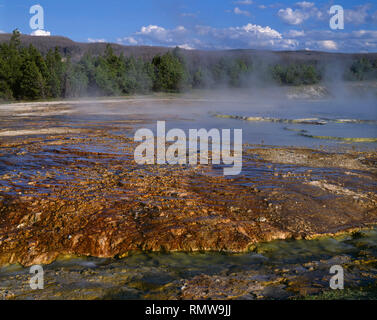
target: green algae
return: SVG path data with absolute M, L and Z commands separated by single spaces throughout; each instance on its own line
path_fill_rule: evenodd
M 360 138 L 354 137 L 356 138 L 348 137 L 343 137 L 325 136 L 321 136 L 308 134 L 304 132 L 299 132 L 299 135 L 310 138 L 326 140 L 344 141 L 347 142 L 366 143 L 373 143 L 377 142 L 377 138 L 372 138 L 358 137 Z
M 347 124 L 364 124 L 377 125 L 377 120 L 352 119 L 341 119 L 319 118 L 305 118 L 291 119 L 279 118 L 256 116 L 244 116 L 224 114 L 212 114 L 216 117 L 219 118 L 240 120 L 256 122 L 269 122 L 280 123 L 301 124 L 305 124 L 324 125 L 328 123 Z

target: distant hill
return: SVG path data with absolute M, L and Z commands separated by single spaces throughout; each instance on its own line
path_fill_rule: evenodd
M 377 53 L 360 53 L 356 54 L 334 53 L 311 51 L 267 51 L 247 49 L 242 49 L 218 51 L 182 50 L 183 54 L 188 58 L 195 63 L 196 59 L 212 61 L 222 57 L 230 56 L 237 57 L 246 57 L 279 62 L 301 62 L 310 61 L 342 63 L 364 57 L 377 61 Z M 74 60 L 79 60 L 85 53 L 89 52 L 94 55 L 98 55 L 103 53 L 106 47 L 107 43 L 83 43 L 75 42 L 68 38 L 60 36 L 43 37 L 39 36 L 21 35 L 21 42 L 23 46 L 28 46 L 32 44 L 43 53 L 47 53 L 48 50 L 57 47 L 64 56 L 70 56 Z M 116 44 L 110 44 L 116 54 L 122 53 L 126 56 L 134 56 L 149 60 L 154 56 L 158 54 L 163 54 L 173 49 L 169 47 L 145 46 L 127 46 Z M 9 41 L 11 34 L 0 34 L 0 43 Z
M 41 51 L 43 53 L 47 53 L 49 49 L 59 48 L 61 52 L 64 56 L 70 56 L 76 61 L 86 53 L 89 52 L 95 55 L 98 55 L 103 53 L 106 47 L 107 43 L 83 43 L 75 42 L 68 38 L 59 36 L 51 36 L 47 37 L 39 36 L 21 35 L 21 44 L 24 46 L 28 46 L 31 44 Z M 146 59 L 149 59 L 158 54 L 167 52 L 170 48 L 143 46 L 124 46 L 116 44 L 111 44 L 116 54 L 124 53 L 127 56 L 139 56 Z M 9 41 L 12 34 L 0 34 L 0 43 Z

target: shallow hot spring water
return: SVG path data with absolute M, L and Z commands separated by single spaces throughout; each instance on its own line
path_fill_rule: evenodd
M 276 241 L 257 245 L 253 252 L 242 254 L 198 253 L 151 253 L 135 254 L 122 259 L 105 259 L 78 257 L 64 257 L 45 267 L 46 289 L 39 293 L 31 291 L 28 285 L 29 269 L 14 265 L 0 268 L 0 290 L 13 292 L 15 298 L 86 298 L 132 299 L 179 297 L 174 290 L 183 286 L 184 280 L 203 274 L 210 275 L 226 275 L 253 270 L 262 276 L 271 274 L 277 269 L 301 267 L 307 263 L 340 256 L 355 259 L 377 257 L 377 228 L 366 231 L 362 231 L 358 236 L 347 235 L 336 239 L 332 238 L 317 240 Z M 15 123 L 13 116 L 2 117 L 2 124 L 12 123 L 8 130 L 20 130 L 25 124 L 39 121 L 75 127 L 89 122 L 118 121 L 129 119 L 130 114 L 150 119 L 140 124 L 135 122 L 134 126 L 155 128 L 156 120 L 166 120 L 168 128 L 179 128 L 183 130 L 205 128 L 242 128 L 245 143 L 284 146 L 305 146 L 314 148 L 321 145 L 330 147 L 339 145 L 364 149 L 376 149 L 376 142 L 356 143 L 351 141 L 315 138 L 319 137 L 362 138 L 377 138 L 376 108 L 371 103 L 360 106 L 346 106 L 339 104 L 332 104 L 332 108 L 328 108 L 328 102 L 302 102 L 290 107 L 285 104 L 257 105 L 245 101 L 237 104 L 227 103 L 192 103 L 192 108 L 183 110 L 179 106 L 171 105 L 164 107 L 159 106 L 157 111 L 154 106 L 135 109 L 128 114 L 118 109 L 110 113 L 100 108 L 91 114 L 64 115 L 19 117 Z M 325 124 L 281 122 L 266 121 L 267 118 L 296 120 L 306 118 L 323 120 Z M 220 118 L 217 114 L 244 117 L 261 117 L 262 121 L 249 121 L 238 118 Z M 105 146 L 101 148 L 93 146 L 93 152 L 109 152 Z M 359 281 L 354 279 L 352 284 L 357 285 Z M 347 119 L 352 121 L 337 121 Z M 372 120 L 366 122 L 358 120 Z M 27 161 L 27 154 L 23 160 Z M 174 116 L 179 111 L 179 116 Z

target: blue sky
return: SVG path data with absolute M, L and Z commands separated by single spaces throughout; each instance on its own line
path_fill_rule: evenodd
M 0 0 L 0 32 L 10 32 L 17 27 L 23 34 L 30 34 L 34 31 L 29 27 L 29 21 L 32 16 L 29 12 L 30 7 L 39 3 L 44 9 L 44 31 L 37 34 L 62 35 L 81 42 L 112 42 L 130 45 L 146 45 L 179 46 L 189 49 L 202 49 L 206 50 L 244 48 L 282 50 L 317 50 L 343 52 L 377 52 L 377 1 L 366 2 L 351 0 L 311 1 L 300 1 L 224 0 L 109 0 L 105 1 L 67 0 L 62 1 L 52 0 Z M 345 30 L 331 30 L 329 26 L 329 7 L 340 4 L 345 10 Z

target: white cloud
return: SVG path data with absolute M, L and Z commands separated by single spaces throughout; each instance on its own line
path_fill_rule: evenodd
M 244 31 L 249 34 L 252 34 L 258 37 L 262 37 L 275 38 L 281 39 L 282 35 L 277 31 L 273 29 L 268 26 L 264 27 L 258 25 L 254 25 L 250 23 L 240 28 L 235 28 L 235 30 L 240 30 Z
M 377 40 L 377 31 L 375 30 L 355 30 L 357 31 L 353 31 L 351 34 L 352 37 L 361 38 L 371 38 Z
M 50 36 L 51 34 L 51 32 L 43 30 L 41 30 L 39 29 L 34 31 L 30 34 L 33 36 Z
M 304 38 L 300 38 L 301 46 L 304 45 L 312 50 L 326 50 L 344 52 L 375 52 L 377 47 L 377 30 L 357 30 L 350 32 L 339 32 L 328 30 L 317 31 L 306 31 L 306 34 Z
M 195 28 L 197 33 L 202 36 L 205 35 L 209 34 L 212 31 L 210 30 L 215 30 L 215 29 L 209 26 L 207 26 L 197 25 Z
M 186 28 L 182 26 L 178 26 L 177 28 L 169 30 L 159 26 L 155 25 L 150 25 L 148 26 L 143 26 L 140 31 L 136 33 L 136 35 L 148 38 L 152 41 L 156 41 L 156 40 L 162 43 L 168 44 L 173 42 L 177 39 L 182 38 L 186 32 Z
M 283 39 L 282 34 L 268 26 L 265 27 L 249 23 L 249 24 L 242 26 L 219 29 L 206 26 L 197 26 L 196 30 L 198 34 L 207 36 L 207 42 L 211 43 L 212 47 L 216 49 L 237 48 L 248 48 L 281 49 L 294 49 L 298 44 L 297 40 L 289 39 Z
M 297 2 L 296 5 L 297 6 L 301 8 L 310 8 L 314 7 L 315 4 L 311 2 L 303 1 L 301 2 Z
M 150 25 L 148 26 L 143 26 L 139 32 L 138 33 L 138 34 L 145 35 L 149 35 L 153 34 L 157 35 L 161 35 L 166 33 L 166 29 L 162 27 L 160 27 L 156 25 Z
M 264 26 L 248 23 L 249 24 L 224 28 L 217 28 L 206 25 L 196 25 L 195 27 L 187 28 L 180 26 L 170 29 L 155 25 L 144 26 L 140 30 L 126 37 L 118 39 L 119 43 L 135 45 L 152 45 L 173 47 L 178 46 L 185 49 L 219 50 L 222 49 L 248 49 L 297 50 L 302 49 L 328 51 L 351 52 L 372 51 L 376 51 L 377 45 L 377 30 L 358 30 L 347 32 L 337 32 L 329 29 L 321 30 L 302 30 L 298 28 L 293 28 L 283 33 L 268 26 Z
M 178 46 L 187 49 L 219 49 L 242 48 L 282 48 L 286 49 L 295 47 L 298 44 L 296 40 L 288 39 L 283 39 L 282 34 L 268 26 L 262 26 L 249 23 L 245 25 L 225 28 L 216 28 L 208 26 L 204 26 L 198 25 L 191 29 L 187 29 L 181 26 L 171 29 L 167 29 L 161 26 L 154 25 L 144 26 L 138 32 L 126 37 L 117 39 L 118 43 L 127 44 L 150 45 L 160 45 L 173 47 Z
M 334 31 L 328 30 L 306 31 L 306 38 L 312 40 L 331 40 L 349 42 L 356 40 L 377 41 L 377 30 L 364 30 L 357 30 L 350 32 L 341 32 L 341 33 Z
M 296 9 L 289 8 L 283 9 L 278 10 L 278 16 L 286 23 L 292 25 L 298 25 L 311 18 L 315 19 L 320 20 L 324 18 L 323 12 L 316 7 L 314 3 L 310 2 L 302 1 L 304 2 L 297 2 L 295 5 L 300 8 Z
M 88 38 L 88 42 L 93 43 L 105 43 L 106 41 L 106 39 L 98 39 Z
M 200 12 L 196 12 L 198 13 L 182 13 L 181 16 L 184 17 L 189 17 L 194 18 L 198 17 L 198 16 Z
M 305 32 L 302 30 L 290 30 L 286 35 L 289 37 L 295 38 L 299 37 L 303 37 L 305 36 Z
M 210 35 L 216 38 L 220 38 L 227 39 L 225 38 L 234 39 L 248 39 L 252 38 L 263 39 L 281 39 L 282 35 L 277 31 L 273 29 L 268 26 L 264 27 L 248 23 L 249 24 L 239 27 L 232 27 L 220 29 L 210 27 L 206 26 L 197 26 L 197 30 L 199 34 L 206 35 Z
M 371 17 L 372 22 L 377 23 L 377 10 Z
M 297 40 L 291 39 L 283 39 L 283 40 L 277 43 L 277 48 L 279 48 L 279 45 L 282 49 L 293 50 L 297 50 L 299 46 L 299 42 Z
M 243 5 L 249 5 L 253 4 L 253 1 L 251 0 L 239 0 L 241 1 L 237 1 L 233 2 L 236 4 Z
M 354 10 L 348 9 L 345 10 L 345 21 L 356 25 L 363 24 L 367 22 L 368 15 L 368 11 L 370 7 L 368 4 L 366 5 L 357 6 Z
M 324 40 L 322 41 L 318 41 L 319 46 L 323 49 L 328 50 L 338 50 L 338 46 L 336 42 L 332 40 Z
M 117 41 L 118 43 L 132 45 L 137 45 L 138 43 L 138 41 L 133 37 L 125 37 L 123 38 L 118 38 Z
M 189 50 L 193 50 L 196 49 L 187 44 L 180 44 L 182 45 L 178 45 L 178 47 L 184 49 Z
M 2 30 L 0 30 L 0 34 L 2 33 L 6 33 Z
M 238 15 L 241 15 L 250 16 L 250 12 L 246 11 L 247 10 L 242 10 L 238 7 L 235 7 L 234 9 L 234 13 Z
M 298 25 L 302 23 L 304 23 L 302 22 L 310 17 L 302 11 L 298 9 L 296 10 L 291 9 L 293 8 L 287 8 L 285 9 L 280 9 L 278 12 L 278 16 L 285 22 L 292 25 Z

